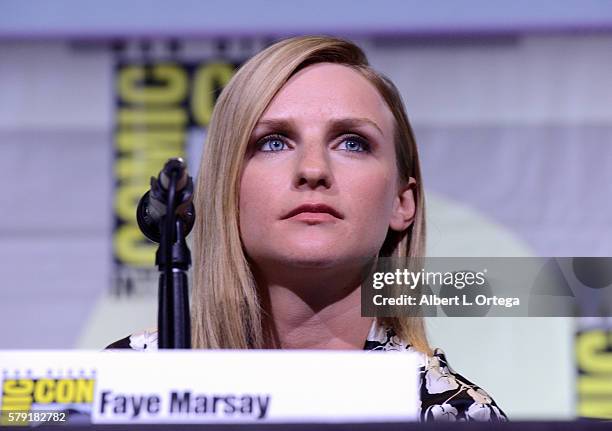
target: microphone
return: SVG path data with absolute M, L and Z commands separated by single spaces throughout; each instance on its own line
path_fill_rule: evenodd
M 160 223 L 166 215 L 169 203 L 174 210 L 176 217 L 182 221 L 183 235 L 187 236 L 193 227 L 195 219 L 195 209 L 192 202 L 193 194 L 193 180 L 188 174 L 186 164 L 182 158 L 172 158 L 167 161 L 157 177 L 151 177 L 151 185 L 150 190 L 146 192 L 140 200 L 137 209 L 137 223 L 143 234 L 153 242 L 160 243 L 161 237 Z M 174 191 L 170 190 L 174 180 Z M 174 202 L 168 202 L 172 195 Z
M 151 187 L 140 200 L 136 214 L 139 227 L 146 237 L 160 245 L 156 253 L 155 263 L 160 270 L 158 303 L 158 345 L 159 349 L 174 348 L 191 348 L 191 338 L 187 271 L 191 263 L 191 255 L 185 239 L 193 227 L 195 219 L 195 210 L 192 202 L 193 194 L 193 179 L 188 175 L 185 162 L 180 158 L 172 158 L 167 161 L 157 178 L 151 177 Z

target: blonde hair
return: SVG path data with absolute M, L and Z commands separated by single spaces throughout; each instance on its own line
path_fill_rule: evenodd
M 196 220 L 194 243 L 194 283 L 192 293 L 192 327 L 194 348 L 266 348 L 268 344 L 263 323 L 264 314 L 255 281 L 241 243 L 239 228 L 239 190 L 241 170 L 251 133 L 270 101 L 293 74 L 311 64 L 326 62 L 341 64 L 353 68 L 374 85 L 387 104 L 395 118 L 395 141 L 398 171 L 402 182 L 407 182 L 411 176 L 417 181 L 414 190 L 416 209 L 414 221 L 403 233 L 389 230 L 379 256 L 414 257 L 424 256 L 425 236 L 425 214 L 423 188 L 415 140 L 399 92 L 392 82 L 371 68 L 363 51 L 351 42 L 336 38 L 320 36 L 307 36 L 286 39 L 269 47 L 252 58 L 240 68 L 218 98 L 209 127 L 195 192 L 195 204 L 199 214 Z M 422 317 L 395 317 L 380 319 L 379 323 L 392 327 L 398 336 L 411 344 L 418 350 L 431 354 Z

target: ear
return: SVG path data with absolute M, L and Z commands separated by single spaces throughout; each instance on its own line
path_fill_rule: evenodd
M 393 208 L 389 225 L 392 230 L 398 231 L 402 231 L 408 228 L 413 223 L 416 212 L 415 194 L 416 186 L 416 181 L 414 178 L 410 177 L 408 182 L 401 187 L 398 191 L 398 195 L 394 199 Z

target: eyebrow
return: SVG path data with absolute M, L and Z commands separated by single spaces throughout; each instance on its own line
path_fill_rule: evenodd
M 368 125 L 374 127 L 383 137 L 384 134 L 379 126 L 373 121 L 367 118 L 348 117 L 346 118 L 333 118 L 327 121 L 332 124 L 332 129 L 337 131 Z M 263 126 L 267 126 L 283 130 L 290 130 L 294 124 L 293 118 L 278 118 L 276 119 L 268 119 L 261 120 L 256 124 L 255 128 Z

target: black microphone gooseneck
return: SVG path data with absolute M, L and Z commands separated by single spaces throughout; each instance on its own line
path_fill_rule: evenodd
M 137 211 L 137 219 L 140 229 L 149 239 L 160 244 L 156 254 L 156 264 L 160 272 L 159 283 L 158 328 L 158 348 L 163 349 L 187 349 L 191 347 L 191 337 L 187 271 L 191 264 L 191 255 L 185 239 L 193 227 L 195 219 L 195 210 L 192 202 L 193 194 L 193 180 L 188 174 L 183 160 L 178 157 L 168 160 L 157 178 L 151 177 L 151 189 L 140 200 Z

